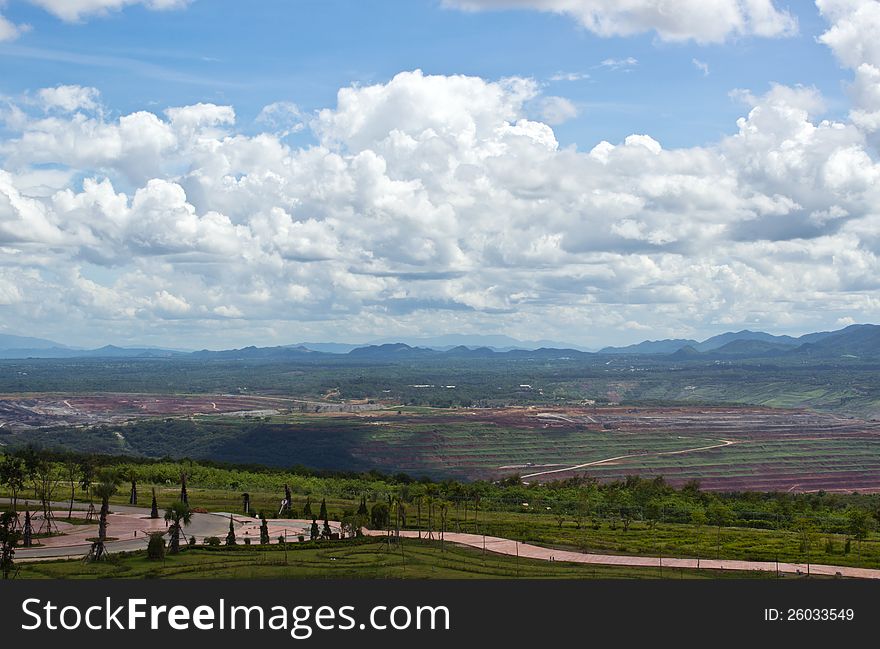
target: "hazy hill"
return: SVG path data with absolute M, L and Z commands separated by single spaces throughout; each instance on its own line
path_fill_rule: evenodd
M 241 349 L 223 350 L 218 351 L 204 350 L 191 353 L 188 357 L 195 358 L 217 360 L 272 360 L 301 359 L 305 357 L 320 357 L 325 355 L 321 352 L 315 352 L 301 346 L 295 347 L 282 346 L 266 347 L 249 346 Z
M 715 350 L 732 343 L 743 342 L 756 342 L 781 345 L 797 346 L 798 339 L 786 335 L 778 336 L 758 331 L 743 330 L 738 332 L 728 332 L 711 337 L 696 345 L 695 349 L 702 352 Z
M 401 341 L 361 346 L 337 343 L 312 343 L 267 347 L 249 346 L 241 349 L 203 350 L 191 353 L 159 348 L 140 347 L 128 348 L 111 345 L 89 350 L 66 347 L 49 340 L 2 334 L 0 338 L 0 358 L 13 359 L 40 358 L 174 358 L 283 361 L 306 360 L 368 361 L 373 362 L 427 359 L 483 359 L 501 357 L 520 359 L 585 359 L 593 354 L 575 348 L 550 346 L 531 349 L 518 347 L 502 348 L 461 344 L 442 348 L 410 345 Z M 797 338 L 747 330 L 723 333 L 700 342 L 689 339 L 673 339 L 646 341 L 623 347 L 605 347 L 599 353 L 605 355 L 642 355 L 667 356 L 677 359 L 715 359 L 805 356 L 816 358 L 837 358 L 849 356 L 864 358 L 880 357 L 880 325 L 853 325 L 839 331 L 810 333 Z M 514 340 L 496 336 L 485 336 L 495 342 Z M 431 339 L 435 341 L 456 339 L 455 335 Z
M 604 354 L 672 354 L 685 347 L 695 347 L 699 344 L 697 341 L 688 339 L 664 339 L 666 340 L 647 341 L 623 347 L 605 347 L 597 353 Z
M 66 348 L 66 346 L 50 340 L 38 338 L 12 335 L 8 334 L 0 334 L 0 350 L 27 349 L 33 350 L 57 348 Z
M 797 343 L 787 344 L 766 340 L 754 339 L 736 339 L 712 350 L 708 353 L 714 356 L 733 356 L 752 357 L 778 355 L 784 354 L 794 349 Z
M 863 358 L 880 358 L 880 326 L 868 324 L 852 325 L 842 330 L 823 337 L 816 342 L 804 344 L 791 353 L 798 355 L 822 358 L 838 358 L 848 356 Z

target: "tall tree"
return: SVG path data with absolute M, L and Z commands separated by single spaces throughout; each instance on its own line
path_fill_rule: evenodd
M 18 494 L 24 488 L 25 474 L 24 464 L 21 458 L 11 454 L 6 454 L 0 466 L 0 485 L 4 485 L 9 488 L 12 496 L 11 500 L 12 512 L 16 514 L 17 510 Z
M 15 528 L 17 517 L 13 511 L 8 511 L 0 514 L 0 571 L 4 580 L 8 579 L 11 572 L 14 567 L 15 548 L 20 537 L 20 533 Z
M 151 510 L 150 519 L 159 519 L 158 506 L 156 492 L 155 487 L 152 490 L 152 497 Z
M 94 461 L 92 458 L 84 458 L 79 464 L 78 472 L 80 477 L 79 484 L 81 490 L 85 491 L 88 499 L 91 503 L 91 489 L 96 477 L 96 469 Z
M 130 484 L 129 505 L 138 505 L 138 499 L 137 482 L 135 470 L 134 471 L 133 467 L 129 475 Z
M 847 531 L 849 535 L 857 541 L 858 555 L 861 560 L 861 546 L 862 542 L 867 536 L 870 530 L 870 517 L 866 511 L 856 507 L 853 507 L 847 510 Z
M 226 546 L 233 546 L 237 544 L 235 532 L 233 516 L 231 514 L 229 520 L 229 528 L 228 533 L 226 537 Z
M 322 500 L 318 517 L 320 519 L 325 520 L 328 518 L 328 514 L 326 504 L 326 499 L 322 499 Z
M 370 516 L 370 521 L 372 529 L 379 530 L 387 528 L 389 521 L 389 509 L 387 504 L 383 502 L 377 502 L 372 506 Z
M 29 509 L 26 508 L 25 515 L 25 520 L 23 530 L 23 543 L 24 547 L 31 547 L 33 538 L 33 529 L 32 522 Z M 27 508 L 27 502 L 26 505 Z
M 733 517 L 732 510 L 721 502 L 713 502 L 707 508 L 706 515 L 710 523 L 716 527 L 718 532 L 717 537 L 717 558 L 720 559 L 722 534 L 723 527 L 729 524 Z
M 109 499 L 116 493 L 121 482 L 121 479 L 117 471 L 110 469 L 104 469 L 97 476 L 99 481 L 95 487 L 95 494 L 101 498 L 101 506 L 99 518 L 99 530 L 98 539 L 93 545 L 89 555 L 90 559 L 96 561 L 102 560 L 105 556 L 106 552 L 105 542 L 107 537 L 107 517 L 109 513 Z
M 72 513 L 77 483 L 79 464 L 71 458 L 65 460 L 64 465 L 65 473 L 70 485 L 70 494 L 68 516 L 69 521 L 72 517 Z
M 18 453 L 22 460 L 25 480 L 31 481 L 34 488 L 34 497 L 38 498 L 38 489 L 36 483 L 36 474 L 41 464 L 45 462 L 42 452 L 33 445 L 28 445 Z
M 264 513 L 260 512 L 261 523 L 260 530 L 260 544 L 266 545 L 270 543 L 270 538 L 269 534 L 268 523 Z
M 177 554 L 180 550 L 180 540 L 183 527 L 187 526 L 191 523 L 192 515 L 192 511 L 188 503 L 181 501 L 173 503 L 165 512 L 164 517 L 166 521 L 171 523 L 169 530 L 170 539 L 169 550 L 170 554 Z
M 185 470 L 181 470 L 180 477 L 181 488 L 180 495 L 180 502 L 188 505 L 189 503 L 188 499 L 187 484 L 187 474 Z
M 51 462 L 45 453 L 39 452 L 37 461 L 33 464 L 32 473 L 32 479 L 34 483 L 35 492 L 40 500 L 43 514 L 43 521 L 39 530 L 49 535 L 57 530 L 54 518 L 54 514 L 51 504 L 54 492 L 60 481 L 60 477 L 56 470 L 56 466 Z
M 288 484 L 284 484 L 285 499 L 285 505 L 283 509 L 283 513 L 285 517 L 291 517 L 292 513 L 292 493 L 290 488 Z

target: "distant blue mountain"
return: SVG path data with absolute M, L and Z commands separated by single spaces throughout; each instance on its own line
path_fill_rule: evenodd
M 109 345 L 96 349 L 75 349 L 48 340 L 1 334 L 0 339 L 0 359 L 50 358 L 130 358 L 134 359 L 183 358 L 229 360 L 313 360 L 352 359 L 366 362 L 450 358 L 477 359 L 503 356 L 527 359 L 573 359 L 590 357 L 592 353 L 569 347 L 543 347 L 535 348 L 458 345 L 438 347 L 415 346 L 400 341 L 360 346 L 340 343 L 306 343 L 295 345 L 264 347 L 251 346 L 240 349 L 187 351 L 145 347 L 127 348 Z M 837 331 L 810 333 L 800 337 L 782 336 L 746 330 L 716 335 L 701 342 L 688 339 L 673 339 L 649 341 L 623 347 L 605 347 L 597 353 L 604 355 L 641 355 L 670 356 L 676 359 L 758 358 L 797 355 L 812 358 L 880 358 L 880 325 L 853 325 Z M 427 340 L 438 342 L 459 339 L 454 335 Z M 495 342 L 508 342 L 507 337 L 485 336 Z
M 606 347 L 599 350 L 598 354 L 671 354 L 683 348 L 688 347 L 694 348 L 699 344 L 696 340 L 682 339 L 665 339 L 667 340 L 647 341 L 623 347 Z
M 18 336 L 6 334 L 0 334 L 0 350 L 25 349 L 29 349 L 34 350 L 38 349 L 67 348 L 66 346 L 53 341 L 39 338 Z
M 569 343 L 549 340 L 521 340 L 504 335 L 490 334 L 447 334 L 442 336 L 424 337 L 409 337 L 389 338 L 371 341 L 370 345 L 379 345 L 389 343 L 404 343 L 413 347 L 419 347 L 445 351 L 459 347 L 466 347 L 471 349 L 482 348 L 488 348 L 494 351 L 509 351 L 515 349 L 533 350 L 542 348 L 575 349 L 581 351 L 592 351 L 586 348 Z
M 806 343 L 818 342 L 824 338 L 832 335 L 837 332 L 819 332 L 807 334 L 798 338 L 785 335 L 775 335 L 757 331 L 744 330 L 737 332 L 728 332 L 713 336 L 701 342 L 688 339 L 672 339 L 653 341 L 647 341 L 623 347 L 607 347 L 600 350 L 601 354 L 671 354 L 689 347 L 693 352 L 705 353 L 724 349 L 723 354 L 730 355 L 740 355 L 754 353 L 761 354 L 782 351 L 795 348 Z M 692 356 L 692 352 L 685 352 L 685 356 Z M 755 343 L 750 345 L 745 342 Z

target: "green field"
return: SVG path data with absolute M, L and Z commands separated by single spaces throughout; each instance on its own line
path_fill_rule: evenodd
M 447 544 L 442 549 L 439 542 L 407 540 L 400 546 L 389 547 L 386 542 L 370 539 L 363 541 L 348 541 L 322 545 L 317 543 L 292 544 L 287 552 L 275 545 L 270 548 L 244 547 L 213 549 L 193 548 L 160 561 L 149 561 L 144 552 L 112 556 L 110 561 L 94 564 L 77 561 L 50 561 L 19 564 L 18 578 L 27 579 L 159 578 L 172 579 L 348 578 L 385 579 L 485 579 L 508 578 L 537 579 L 645 579 L 668 578 L 698 579 L 737 578 L 773 578 L 773 573 L 599 566 L 520 559 Z

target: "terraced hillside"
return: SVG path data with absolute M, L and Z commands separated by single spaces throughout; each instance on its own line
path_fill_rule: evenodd
M 880 491 L 880 423 L 809 411 L 746 407 L 683 407 L 653 408 L 600 407 L 518 407 L 491 409 L 384 408 L 363 403 L 359 412 L 318 412 L 306 402 L 278 399 L 202 397 L 190 401 L 172 401 L 160 418 L 150 417 L 120 400 L 119 411 L 99 425 L 56 426 L 23 429 L 10 426 L 0 429 L 0 443 L 12 446 L 35 443 L 50 447 L 152 457 L 182 457 L 286 467 L 299 466 L 336 471 L 379 471 L 436 478 L 495 479 L 517 475 L 528 482 L 558 480 L 583 475 L 609 480 L 636 474 L 648 476 L 662 475 L 675 485 L 697 478 L 704 488 L 716 490 Z M 82 408 L 83 399 L 61 399 Z M 164 403 L 147 398 L 145 404 Z

